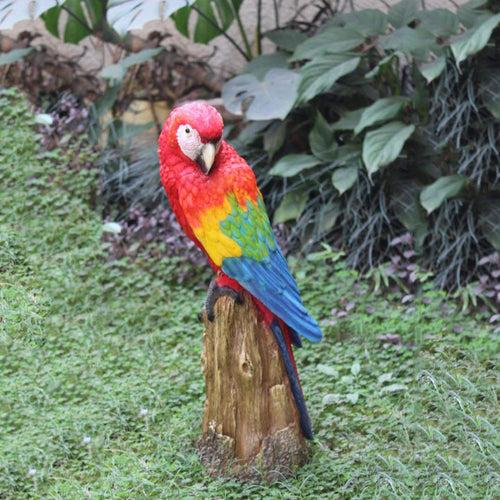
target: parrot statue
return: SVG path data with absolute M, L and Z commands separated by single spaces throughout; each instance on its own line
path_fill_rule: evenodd
M 228 142 L 223 140 L 223 119 L 217 110 L 206 103 L 195 101 L 174 108 L 166 119 L 158 141 L 161 180 L 170 204 L 184 232 L 204 253 L 215 273 L 215 278 L 210 285 L 205 305 L 208 321 L 214 321 L 214 307 L 220 296 L 230 296 L 239 304 L 243 303 L 242 292 L 248 292 L 263 320 L 273 333 L 289 380 L 290 386 L 300 417 L 301 430 L 306 438 L 313 439 L 312 429 L 297 371 L 291 344 L 301 347 L 300 335 L 316 343 L 322 339 L 322 333 L 317 323 L 309 314 L 302 302 L 298 288 L 274 235 L 253 170 Z

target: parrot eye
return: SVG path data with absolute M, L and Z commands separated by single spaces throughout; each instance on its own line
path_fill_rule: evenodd
M 200 153 L 203 144 L 198 133 L 196 129 L 187 124 L 183 124 L 178 127 L 177 132 L 177 141 L 179 146 L 181 150 L 186 156 L 192 160 L 196 160 Z

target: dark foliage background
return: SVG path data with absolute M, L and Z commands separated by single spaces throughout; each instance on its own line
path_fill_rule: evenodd
M 235 100 L 247 118 L 248 127 L 234 139 L 239 149 L 250 157 L 262 180 L 275 221 L 291 223 L 290 246 L 308 251 L 322 241 L 344 250 L 349 264 L 365 272 L 394 260 L 393 241 L 410 230 L 416 267 L 433 273 L 435 283 L 440 287 L 455 290 L 467 284 L 477 283 L 490 256 L 500 249 L 500 220 L 499 87 L 499 52 L 498 7 L 492 2 L 474 2 L 459 8 L 456 14 L 441 9 L 431 12 L 420 11 L 415 2 L 407 1 L 390 8 L 387 16 L 375 11 L 362 11 L 334 16 L 319 27 L 316 35 L 287 50 L 286 70 L 302 73 L 303 79 L 297 90 L 298 96 L 285 120 L 248 120 L 258 102 L 249 85 L 235 99 L 235 92 L 245 83 L 238 77 L 225 86 L 226 104 L 236 109 Z M 464 41 L 482 34 L 483 42 L 473 48 Z M 327 70 L 336 63 L 341 70 L 336 75 Z M 281 31 L 290 42 L 296 31 Z M 383 147 L 401 133 L 392 145 L 397 150 Z M 318 68 L 313 79 L 303 86 L 310 73 Z M 340 66 L 354 59 L 354 69 Z M 492 299 L 498 308 L 499 296 Z M 335 43 L 345 48 L 331 49 Z

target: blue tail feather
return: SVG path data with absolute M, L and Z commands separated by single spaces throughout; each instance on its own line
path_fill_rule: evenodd
M 290 334 L 291 340 L 294 345 L 299 348 L 302 347 L 302 343 L 300 337 L 296 331 L 291 328 L 288 328 L 288 330 Z
M 301 386 L 289 351 L 285 339 L 284 335 L 277 321 L 273 321 L 271 328 L 273 332 L 281 354 L 290 384 L 290 386 L 295 402 L 300 415 L 300 423 L 303 434 L 306 439 L 313 439 L 313 435 L 311 423 Z

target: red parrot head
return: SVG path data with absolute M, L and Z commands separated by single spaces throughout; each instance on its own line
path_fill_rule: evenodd
M 205 175 L 209 174 L 214 163 L 221 144 L 223 128 L 223 121 L 221 115 L 214 107 L 202 102 L 191 102 L 175 108 L 170 113 L 163 127 L 159 140 L 159 146 L 160 158 L 174 154 L 179 157 L 186 159 L 197 166 Z

